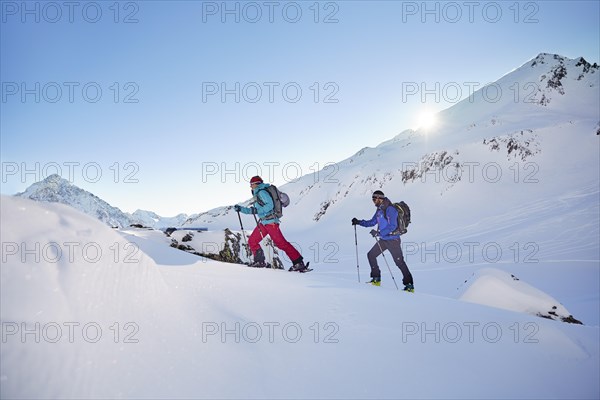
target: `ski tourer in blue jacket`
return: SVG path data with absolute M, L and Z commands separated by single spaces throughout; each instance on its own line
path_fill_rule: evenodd
M 371 227 L 378 224 L 379 237 L 383 240 L 391 240 L 400 238 L 400 234 L 391 234 L 398 229 L 398 212 L 396 208 L 392 206 L 391 201 L 386 197 L 384 197 L 381 205 L 377 206 L 376 212 L 370 220 L 359 220 L 358 225 L 365 227 Z
M 401 270 L 403 277 L 404 291 L 410 292 L 414 292 L 414 287 L 413 278 L 404 259 L 401 246 L 400 234 L 393 234 L 398 228 L 398 212 L 391 202 L 382 191 L 378 190 L 373 192 L 372 199 L 373 203 L 377 208 L 373 217 L 369 220 L 359 220 L 356 218 L 352 218 L 352 224 L 367 227 L 378 225 L 378 231 L 373 229 L 371 233 L 377 242 L 367 254 L 367 256 L 371 269 L 371 285 L 380 286 L 381 278 L 381 271 L 377 263 L 377 257 L 387 250 L 390 252 L 397 267 Z

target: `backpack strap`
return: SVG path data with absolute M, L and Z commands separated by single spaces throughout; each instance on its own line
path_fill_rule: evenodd
M 387 219 L 387 209 L 390 207 L 394 207 L 393 203 L 390 203 L 388 206 L 383 209 L 383 214 L 385 219 Z
M 269 191 L 265 188 L 260 188 L 256 194 L 257 202 L 260 204 L 258 205 L 264 206 L 266 203 L 263 202 L 258 194 L 259 193 L 262 191 L 264 191 L 271 197 L 273 204 L 275 204 L 275 200 Z
M 260 192 L 265 190 L 266 189 L 262 188 L 257 191 L 256 196 L 257 201 L 260 206 L 264 206 L 265 204 L 261 199 L 259 195 Z
M 267 192 L 267 193 L 271 198 L 273 202 L 273 205 L 275 205 L 275 201 L 269 191 L 265 188 L 262 188 L 258 190 L 256 194 L 256 198 L 258 203 L 261 207 L 267 204 L 263 201 L 262 201 L 259 195 L 260 192 L 263 191 Z M 265 216 L 265 217 L 261 218 L 261 220 L 265 220 L 274 219 L 278 217 L 275 215 L 275 209 L 274 206 L 270 213 Z
M 398 218 L 400 218 L 402 217 L 399 210 L 398 211 L 398 207 L 395 206 L 394 203 L 390 202 L 390 205 L 384 208 L 384 217 L 387 221 L 387 209 L 390 207 L 392 207 L 397 210 L 398 216 L 398 217 L 396 220 L 397 226 L 395 230 L 391 232 L 390 231 L 390 235 L 399 235 L 400 233 L 400 225 L 398 222 Z

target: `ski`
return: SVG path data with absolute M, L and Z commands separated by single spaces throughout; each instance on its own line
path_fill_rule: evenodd
M 271 264 L 268 263 L 263 266 L 259 265 L 255 264 L 257 263 L 254 263 L 250 264 L 243 264 L 250 268 L 260 268 L 260 269 L 264 268 L 268 269 L 272 269 L 272 268 Z
M 306 273 L 312 271 L 314 270 L 312 268 L 308 268 L 304 270 L 300 271 L 297 271 L 291 268 L 287 271 L 292 272 Z
M 280 270 L 284 271 L 286 269 L 281 267 L 279 268 L 273 267 L 273 265 L 267 262 L 265 266 L 254 265 L 254 263 L 249 264 L 247 263 L 246 263 L 241 264 L 249 268 L 264 269 L 269 269 Z
M 268 263 L 264 266 L 257 266 L 250 264 L 243 264 L 249 268 L 265 269 L 284 270 L 284 268 L 277 268 L 273 267 L 270 263 Z
M 256 266 L 252 264 L 243 264 L 250 268 L 267 269 L 284 270 L 286 269 L 282 268 L 275 268 L 269 263 L 267 263 L 266 266 Z M 292 266 L 287 270 L 290 272 L 295 272 L 304 273 L 312 271 L 313 269 L 308 267 L 309 263 L 307 263 L 307 268 L 301 271 L 294 270 Z

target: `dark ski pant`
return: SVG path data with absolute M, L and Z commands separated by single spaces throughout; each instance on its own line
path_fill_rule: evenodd
M 388 250 L 391 254 L 395 263 L 401 271 L 403 275 L 403 285 L 413 284 L 413 278 L 404 259 L 401 247 L 401 243 L 400 239 L 394 239 L 390 240 L 379 240 L 367 254 L 367 256 L 371 269 L 371 278 L 381 278 L 381 272 L 376 259 L 383 251 Z

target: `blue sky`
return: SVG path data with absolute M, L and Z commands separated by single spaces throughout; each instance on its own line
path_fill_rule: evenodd
M 469 94 L 465 82 L 491 83 L 543 51 L 600 62 L 599 1 L 419 2 L 386 1 L 288 2 L 115 1 L 101 2 L 1 2 L 0 70 L 2 85 L 0 120 L 3 194 L 13 194 L 57 171 L 72 182 L 128 212 L 146 208 L 167 216 L 181 212 L 196 213 L 249 198 L 247 178 L 259 172 L 267 180 L 280 184 L 350 156 L 365 146 L 375 146 L 408 128 L 416 127 L 420 113 L 443 110 L 458 101 L 454 98 L 447 99 L 435 88 L 457 82 Z M 421 92 L 409 95 L 407 87 L 434 90 L 422 100 Z

